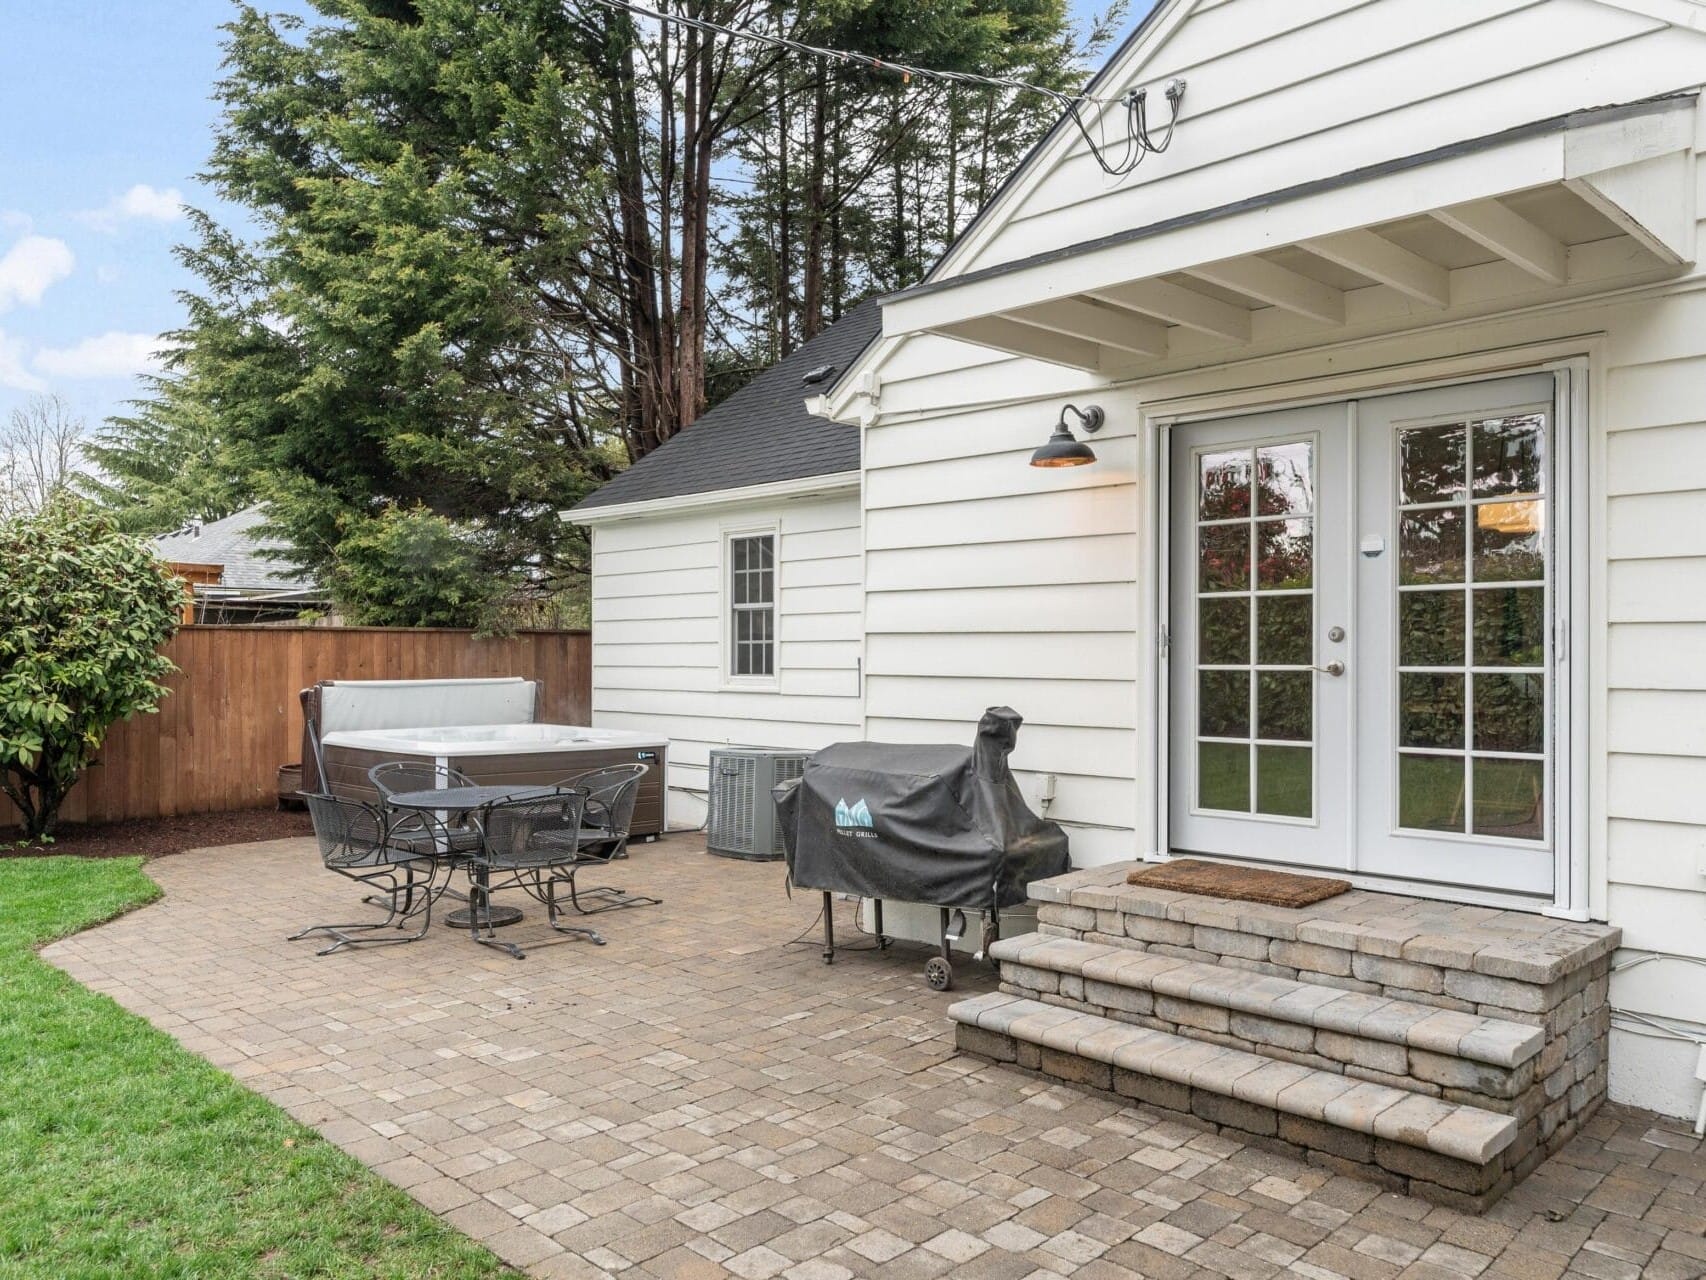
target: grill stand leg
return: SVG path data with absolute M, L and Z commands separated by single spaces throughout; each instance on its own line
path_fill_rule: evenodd
M 824 924 L 824 944 L 823 959 L 826 964 L 833 964 L 834 954 L 833 900 L 831 892 L 825 891 L 822 896 L 822 913 Z
M 873 900 L 874 906 L 874 928 L 879 949 L 887 949 L 891 941 L 886 934 L 884 926 L 883 907 L 883 900 L 879 898 Z

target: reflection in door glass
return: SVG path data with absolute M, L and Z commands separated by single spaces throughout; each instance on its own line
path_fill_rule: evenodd
M 1199 501 L 1198 518 L 1202 520 L 1243 519 L 1250 515 L 1251 455 L 1248 449 L 1226 452 L 1204 453 L 1199 460 Z
M 1398 751 L 1397 822 L 1401 828 L 1527 841 L 1546 839 L 1549 657 L 1546 644 L 1549 555 L 1546 514 L 1549 461 L 1546 414 L 1528 413 L 1409 427 L 1398 432 L 1399 573 L 1396 606 L 1399 669 L 1396 683 Z
M 1306 819 L 1311 816 L 1313 783 L 1312 752 L 1308 747 L 1262 745 L 1257 748 L 1257 813 Z
M 1197 807 L 1220 812 L 1306 819 L 1313 815 L 1314 642 L 1315 514 L 1314 441 L 1307 439 L 1201 453 L 1197 461 L 1197 643 L 1196 647 Z
M 1313 511 L 1313 447 L 1311 441 L 1299 441 L 1259 448 L 1256 452 L 1256 467 L 1258 494 L 1258 514 L 1275 515 L 1305 514 Z
M 1465 488 L 1465 426 L 1459 422 L 1404 430 L 1399 435 L 1400 470 L 1399 501 L 1405 505 L 1461 501 Z

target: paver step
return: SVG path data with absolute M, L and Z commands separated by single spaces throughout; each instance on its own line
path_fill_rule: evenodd
M 953 1022 L 1045 1050 L 1241 1102 L 1249 1105 L 1478 1166 L 1488 1166 L 1515 1141 L 1519 1125 L 1509 1116 L 1291 1063 L 995 991 L 956 1003 L 948 1011 Z
M 1446 976 L 1444 993 L 1473 1003 L 1506 1004 L 1515 984 L 1551 989 L 1571 973 L 1605 960 L 1621 941 L 1621 930 L 1601 924 L 1559 920 L 1529 912 L 1473 906 L 1356 889 L 1303 908 L 1287 908 L 1129 883 L 1128 873 L 1146 864 L 1125 862 L 1080 869 L 1029 884 L 1028 893 L 1045 925 L 1119 935 L 1127 917 L 1149 922 L 1135 927 L 1131 937 L 1176 932 L 1180 945 L 1203 946 L 1202 940 L 1186 941 L 1198 929 L 1271 940 L 1279 951 L 1302 952 L 1296 960 L 1280 959 L 1291 967 L 1351 973 L 1356 960 L 1402 962 L 1397 967 L 1430 968 Z M 1372 981 L 1387 983 L 1387 978 L 1372 974 Z M 1513 1006 L 1535 1012 L 1536 1005 Z
M 1148 951 L 1030 933 L 996 941 L 989 955 L 1003 965 L 1003 979 L 1030 989 L 1047 974 L 1068 975 L 1083 981 L 1085 1003 L 1106 1007 L 1120 1006 L 1120 991 L 1133 991 L 1228 1011 L 1272 1023 L 1287 1023 L 1511 1070 L 1541 1053 L 1546 1037 L 1542 1027 L 1216 965 Z M 1133 1012 L 1151 1013 L 1146 1006 Z

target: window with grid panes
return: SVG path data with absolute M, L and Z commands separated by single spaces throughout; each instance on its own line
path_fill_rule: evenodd
M 736 536 L 729 539 L 730 675 L 734 677 L 772 677 L 775 673 L 775 539 L 772 533 Z

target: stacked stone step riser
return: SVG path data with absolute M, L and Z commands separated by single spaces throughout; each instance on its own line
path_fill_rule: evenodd
M 1604 1100 L 1609 1081 L 1604 1049 L 1609 1029 L 1609 952 L 1544 983 L 1434 965 L 1442 986 L 1482 1000 L 1457 999 L 1412 986 L 1346 983 L 1336 970 L 1363 961 L 1394 961 L 1321 944 L 1239 934 L 1221 927 L 1130 915 L 1121 918 L 1153 933 L 1157 924 L 1190 928 L 1199 946 L 1188 948 L 1095 930 L 1070 930 L 1059 913 L 1091 910 L 1044 903 L 1040 912 L 1056 917 L 1051 936 L 1227 967 L 1250 961 L 1255 942 L 1267 945 L 1270 955 L 1326 966 L 1272 965 L 1262 972 L 1314 985 L 1336 987 L 1540 1028 L 1545 1038 L 1539 1055 L 1511 1069 L 1350 1034 L 1255 1017 L 1202 1002 L 1086 980 L 1075 975 L 1002 962 L 1002 990 L 1016 995 L 1381 1084 L 1511 1115 L 1520 1125 L 1514 1156 L 1519 1177 L 1568 1142 Z M 1063 918 L 1083 924 L 1081 915 Z
M 1483 1211 L 1511 1185 L 1519 1153 L 1513 1144 L 1472 1158 L 1465 1151 L 1455 1154 L 1416 1131 L 1407 1136 L 1383 1132 L 1372 1116 L 1387 1104 L 1382 1098 L 1364 1098 L 1343 1115 L 1335 1110 L 1374 1085 L 1344 1085 L 1322 1090 L 1319 1082 L 1337 1077 L 1314 1075 L 1314 1083 L 1299 1083 L 1307 1096 L 1291 1104 L 1279 1101 L 1292 1095 L 1291 1081 L 1308 1081 L 1309 1070 L 1270 1062 L 1269 1067 L 1300 1072 L 1243 1088 L 1270 1070 L 1266 1067 L 1230 1085 L 1216 1076 L 1239 1073 L 1239 1063 L 1224 1071 L 1229 1058 L 1201 1058 L 1170 1070 L 1129 1070 L 1118 1064 L 1124 1053 L 1100 1051 L 1049 1043 L 1057 1030 L 1076 1041 L 1072 1026 L 1022 1032 L 1017 1022 L 987 1026 L 966 1017 L 966 1005 L 949 1011 L 956 1021 L 956 1041 L 960 1050 L 1076 1085 L 1107 1091 L 1192 1123 L 1324 1167 L 1467 1210 Z M 966 1002 L 975 1006 L 1004 998 L 997 994 Z
M 1219 1044 L 1436 1097 L 1451 1093 L 1453 1099 L 1524 1118 L 1519 1102 L 1526 1098 L 1538 1115 L 1534 1093 L 1536 1058 L 1511 1069 L 1299 1023 L 1267 1018 L 1185 998 L 1154 993 L 1003 962 L 1001 991 L 1049 1004 L 1091 1012 L 1117 1020 Z
M 1485 1165 L 1476 1165 L 1303 1117 L 1292 1116 L 1212 1092 L 1126 1070 L 962 1025 L 956 1027 L 957 1046 L 963 1051 L 1067 1083 L 1106 1091 L 1187 1123 L 1337 1173 L 1350 1176 L 1466 1212 L 1483 1213 L 1539 1161 L 1527 1161 L 1519 1138 L 1505 1157 Z
M 1225 927 L 1064 904 L 1044 903 L 1038 907 L 1038 934 L 1143 951 L 1421 1003 L 1439 1008 L 1541 1025 L 1568 997 L 1585 991 L 1587 1004 L 1603 1003 L 1606 991 L 1586 992 L 1596 980 L 1608 985 L 1610 947 L 1590 964 L 1546 981 L 1488 973 L 1443 962 L 1443 955 L 1427 961 L 1238 929 L 1230 920 Z M 1417 954 L 1427 954 L 1426 943 L 1415 947 Z M 1381 945 L 1365 938 L 1364 946 Z

